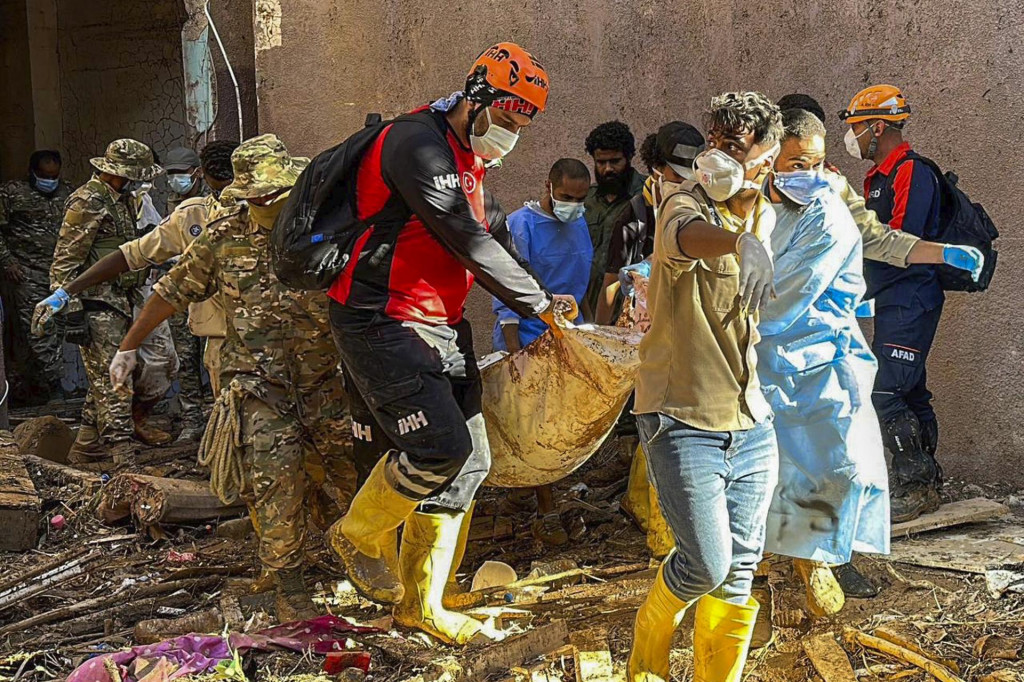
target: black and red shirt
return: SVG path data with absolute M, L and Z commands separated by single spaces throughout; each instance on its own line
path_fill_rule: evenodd
M 474 280 L 525 318 L 538 314 L 550 304 L 550 296 L 523 266 L 505 229 L 492 234 L 485 213 L 484 162 L 457 140 L 443 113 L 425 108 L 386 127 L 359 163 L 356 190 L 357 215 L 362 220 L 377 216 L 352 249 L 355 255 L 327 293 L 331 298 L 349 308 L 377 311 L 395 319 L 437 325 L 458 323 L 462 319 L 465 302 Z
M 896 230 L 901 230 L 927 240 L 935 240 L 938 235 L 941 197 L 937 178 L 931 168 L 917 159 L 909 144 L 905 142 L 890 153 L 884 160 L 869 170 L 865 182 L 866 206 L 877 213 L 879 220 Z M 877 306 L 896 305 L 907 307 L 922 305 L 929 310 L 942 303 L 944 297 L 935 266 L 917 265 L 905 269 L 865 259 L 866 298 L 875 298 Z

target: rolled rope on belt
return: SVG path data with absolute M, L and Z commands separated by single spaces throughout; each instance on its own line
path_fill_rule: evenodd
M 198 464 L 210 468 L 210 489 L 226 505 L 233 504 L 244 490 L 245 482 L 241 433 L 241 402 L 244 397 L 244 392 L 238 382 L 232 381 L 230 385 L 222 390 L 215 402 L 206 428 L 200 443 L 198 454 Z

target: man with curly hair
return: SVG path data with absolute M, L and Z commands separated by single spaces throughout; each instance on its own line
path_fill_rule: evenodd
M 767 516 L 778 474 L 778 453 L 768 405 L 758 384 L 756 361 L 758 309 L 772 294 L 773 262 L 766 244 L 775 225 L 775 214 L 760 190 L 778 153 L 783 130 L 780 109 L 759 92 L 728 93 L 713 99 L 706 119 L 707 148 L 694 158 L 696 180 L 662 181 L 648 294 L 651 325 L 641 344 L 634 411 L 650 477 L 676 545 L 662 563 L 653 586 L 637 614 L 628 680 L 668 680 L 671 639 L 689 605 L 696 604 L 694 639 L 694 680 L 739 682 L 759 606 L 750 596 L 754 572 L 762 556 Z
M 634 169 L 631 162 L 636 150 L 634 137 L 628 126 L 619 120 L 600 124 L 588 134 L 585 143 L 586 152 L 593 158 L 595 181 L 585 201 L 585 216 L 594 250 L 594 254 L 583 311 L 587 320 L 594 321 L 608 260 L 611 237 L 620 216 L 632 197 L 641 193 L 646 177 Z

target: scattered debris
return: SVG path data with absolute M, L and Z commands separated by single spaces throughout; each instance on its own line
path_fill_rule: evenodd
M 893 524 L 891 528 L 891 537 L 896 538 L 944 528 L 976 523 L 1001 517 L 1010 513 L 1010 509 L 1001 503 L 985 498 L 975 498 L 942 505 L 939 509 L 934 512 L 923 515 L 912 521 Z
M 112 478 L 104 487 L 97 513 L 102 522 L 109 523 L 131 516 L 138 526 L 143 528 L 164 523 L 191 523 L 233 516 L 245 512 L 245 504 L 240 500 L 232 505 L 224 505 L 204 482 L 156 477 L 138 474 L 121 474 Z
M 135 626 L 133 635 L 135 640 L 138 644 L 149 644 L 191 633 L 209 633 L 219 631 L 224 625 L 225 619 L 217 608 L 200 611 L 176 618 L 153 619 L 140 621 Z
M 875 650 L 915 666 L 942 682 L 966 682 L 948 668 L 926 657 L 907 648 L 878 637 L 871 636 L 847 626 L 844 630 L 844 639 L 850 644 L 857 644 L 863 647 Z

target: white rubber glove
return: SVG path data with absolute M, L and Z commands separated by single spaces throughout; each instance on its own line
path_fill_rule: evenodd
M 109 371 L 111 382 L 116 391 L 126 391 L 126 384 L 137 364 L 137 350 L 133 350 L 123 351 L 119 350 L 115 355 L 109 367 Z
M 739 300 L 741 312 L 755 311 L 774 294 L 773 280 L 774 272 L 772 260 L 766 248 L 754 234 L 744 232 L 737 241 L 737 252 L 740 263 Z

